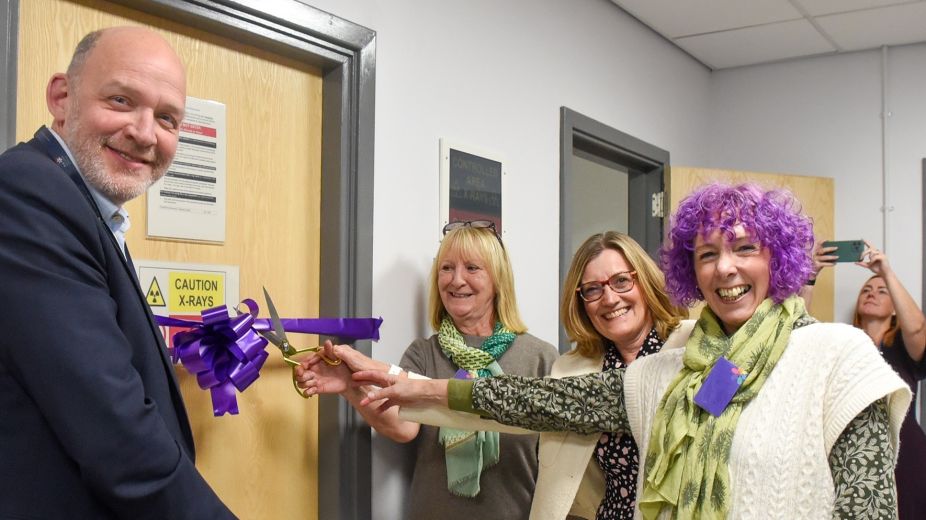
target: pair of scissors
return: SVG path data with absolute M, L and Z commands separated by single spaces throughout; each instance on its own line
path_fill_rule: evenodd
M 293 359 L 293 357 L 306 352 L 320 352 L 323 347 L 311 347 L 300 349 L 295 348 L 289 341 L 273 302 L 265 288 L 263 288 L 264 294 L 270 316 L 272 326 L 272 330 L 262 331 L 258 331 L 261 335 L 280 350 L 283 356 L 284 362 L 291 366 L 292 370 L 292 377 L 293 385 L 297 392 L 304 398 L 310 398 L 298 387 L 295 370 L 295 367 L 301 365 L 298 360 Z M 329 359 L 323 354 L 319 354 L 324 362 L 330 365 L 335 366 L 341 363 L 340 359 Z

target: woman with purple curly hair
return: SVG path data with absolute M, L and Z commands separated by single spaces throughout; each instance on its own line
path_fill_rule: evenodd
M 369 394 L 368 400 L 386 399 L 385 405 L 449 405 L 452 409 L 477 413 L 505 424 L 538 430 L 565 430 L 577 432 L 630 431 L 645 459 L 638 483 L 635 517 L 697 519 L 752 518 L 896 518 L 896 495 L 893 474 L 899 428 L 910 401 L 910 390 L 880 357 L 867 334 L 848 325 L 820 323 L 808 315 L 798 292 L 811 273 L 812 226 L 791 193 L 748 185 L 709 184 L 694 191 L 680 203 L 662 254 L 669 294 L 680 304 L 706 303 L 697 321 L 684 323 L 668 338 L 661 352 L 637 360 L 626 368 L 564 379 L 537 379 L 503 376 L 475 381 L 413 381 L 383 374 L 355 374 L 355 378 L 384 387 Z
M 689 306 L 703 298 L 695 276 L 693 255 L 695 239 L 700 235 L 706 236 L 718 230 L 731 239 L 734 235 L 740 225 L 771 252 L 769 296 L 777 303 L 798 292 L 814 273 L 810 254 L 814 240 L 811 220 L 800 213 L 799 203 L 790 193 L 782 190 L 764 191 L 755 184 L 744 184 L 733 186 L 714 183 L 704 186 L 682 201 L 673 219 L 669 235 L 669 246 L 663 249 L 661 256 L 663 269 L 667 278 L 667 290 L 679 304 Z

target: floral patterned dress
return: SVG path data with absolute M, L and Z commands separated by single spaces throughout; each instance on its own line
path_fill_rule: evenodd
M 616 432 L 603 433 L 595 450 L 595 457 L 606 478 L 606 486 L 605 495 L 596 513 L 596 520 L 605 520 L 632 519 L 635 505 L 636 487 L 639 469 L 639 451 L 635 441 L 630 433 Z M 658 352 L 664 344 L 653 327 L 646 337 L 637 356 L 641 357 Z M 623 360 L 618 349 L 612 345 L 606 352 L 603 364 L 603 371 L 626 368 L 627 364 Z

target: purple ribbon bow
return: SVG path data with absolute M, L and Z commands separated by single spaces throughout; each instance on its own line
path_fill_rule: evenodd
M 173 363 L 181 362 L 187 370 L 195 375 L 201 389 L 210 389 L 214 415 L 238 414 L 236 391 L 242 392 L 259 377 L 259 372 L 269 354 L 264 349 L 269 342 L 257 332 L 271 330 L 272 326 L 269 319 L 257 319 L 258 307 L 254 300 L 247 299 L 242 302 L 250 312 L 242 312 L 234 317 L 230 317 L 227 307 L 223 305 L 201 311 L 202 321 L 198 322 L 155 315 L 157 323 L 162 326 L 188 327 L 192 330 L 179 332 L 173 336 L 174 347 L 171 356 Z M 367 339 L 378 340 L 382 318 L 318 318 L 314 319 L 281 319 L 283 327 L 287 332 L 329 335 L 352 340 Z

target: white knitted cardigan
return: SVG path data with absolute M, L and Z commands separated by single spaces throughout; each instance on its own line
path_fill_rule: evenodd
M 729 518 L 774 518 L 831 519 L 835 497 L 828 456 L 835 442 L 848 423 L 870 404 L 883 397 L 887 397 L 893 449 L 896 458 L 901 423 L 911 400 L 911 393 L 906 385 L 883 360 L 865 332 L 847 325 L 817 323 L 794 330 L 784 353 L 758 395 L 742 412 L 734 437 L 729 464 L 732 485 Z M 681 368 L 684 349 L 671 349 L 640 359 L 628 367 L 625 382 L 625 395 L 631 428 L 639 446 L 642 460 L 647 452 L 654 413 L 667 387 Z M 641 491 L 645 471 L 641 471 L 638 483 L 638 497 Z M 637 510 L 634 518 L 642 518 Z

